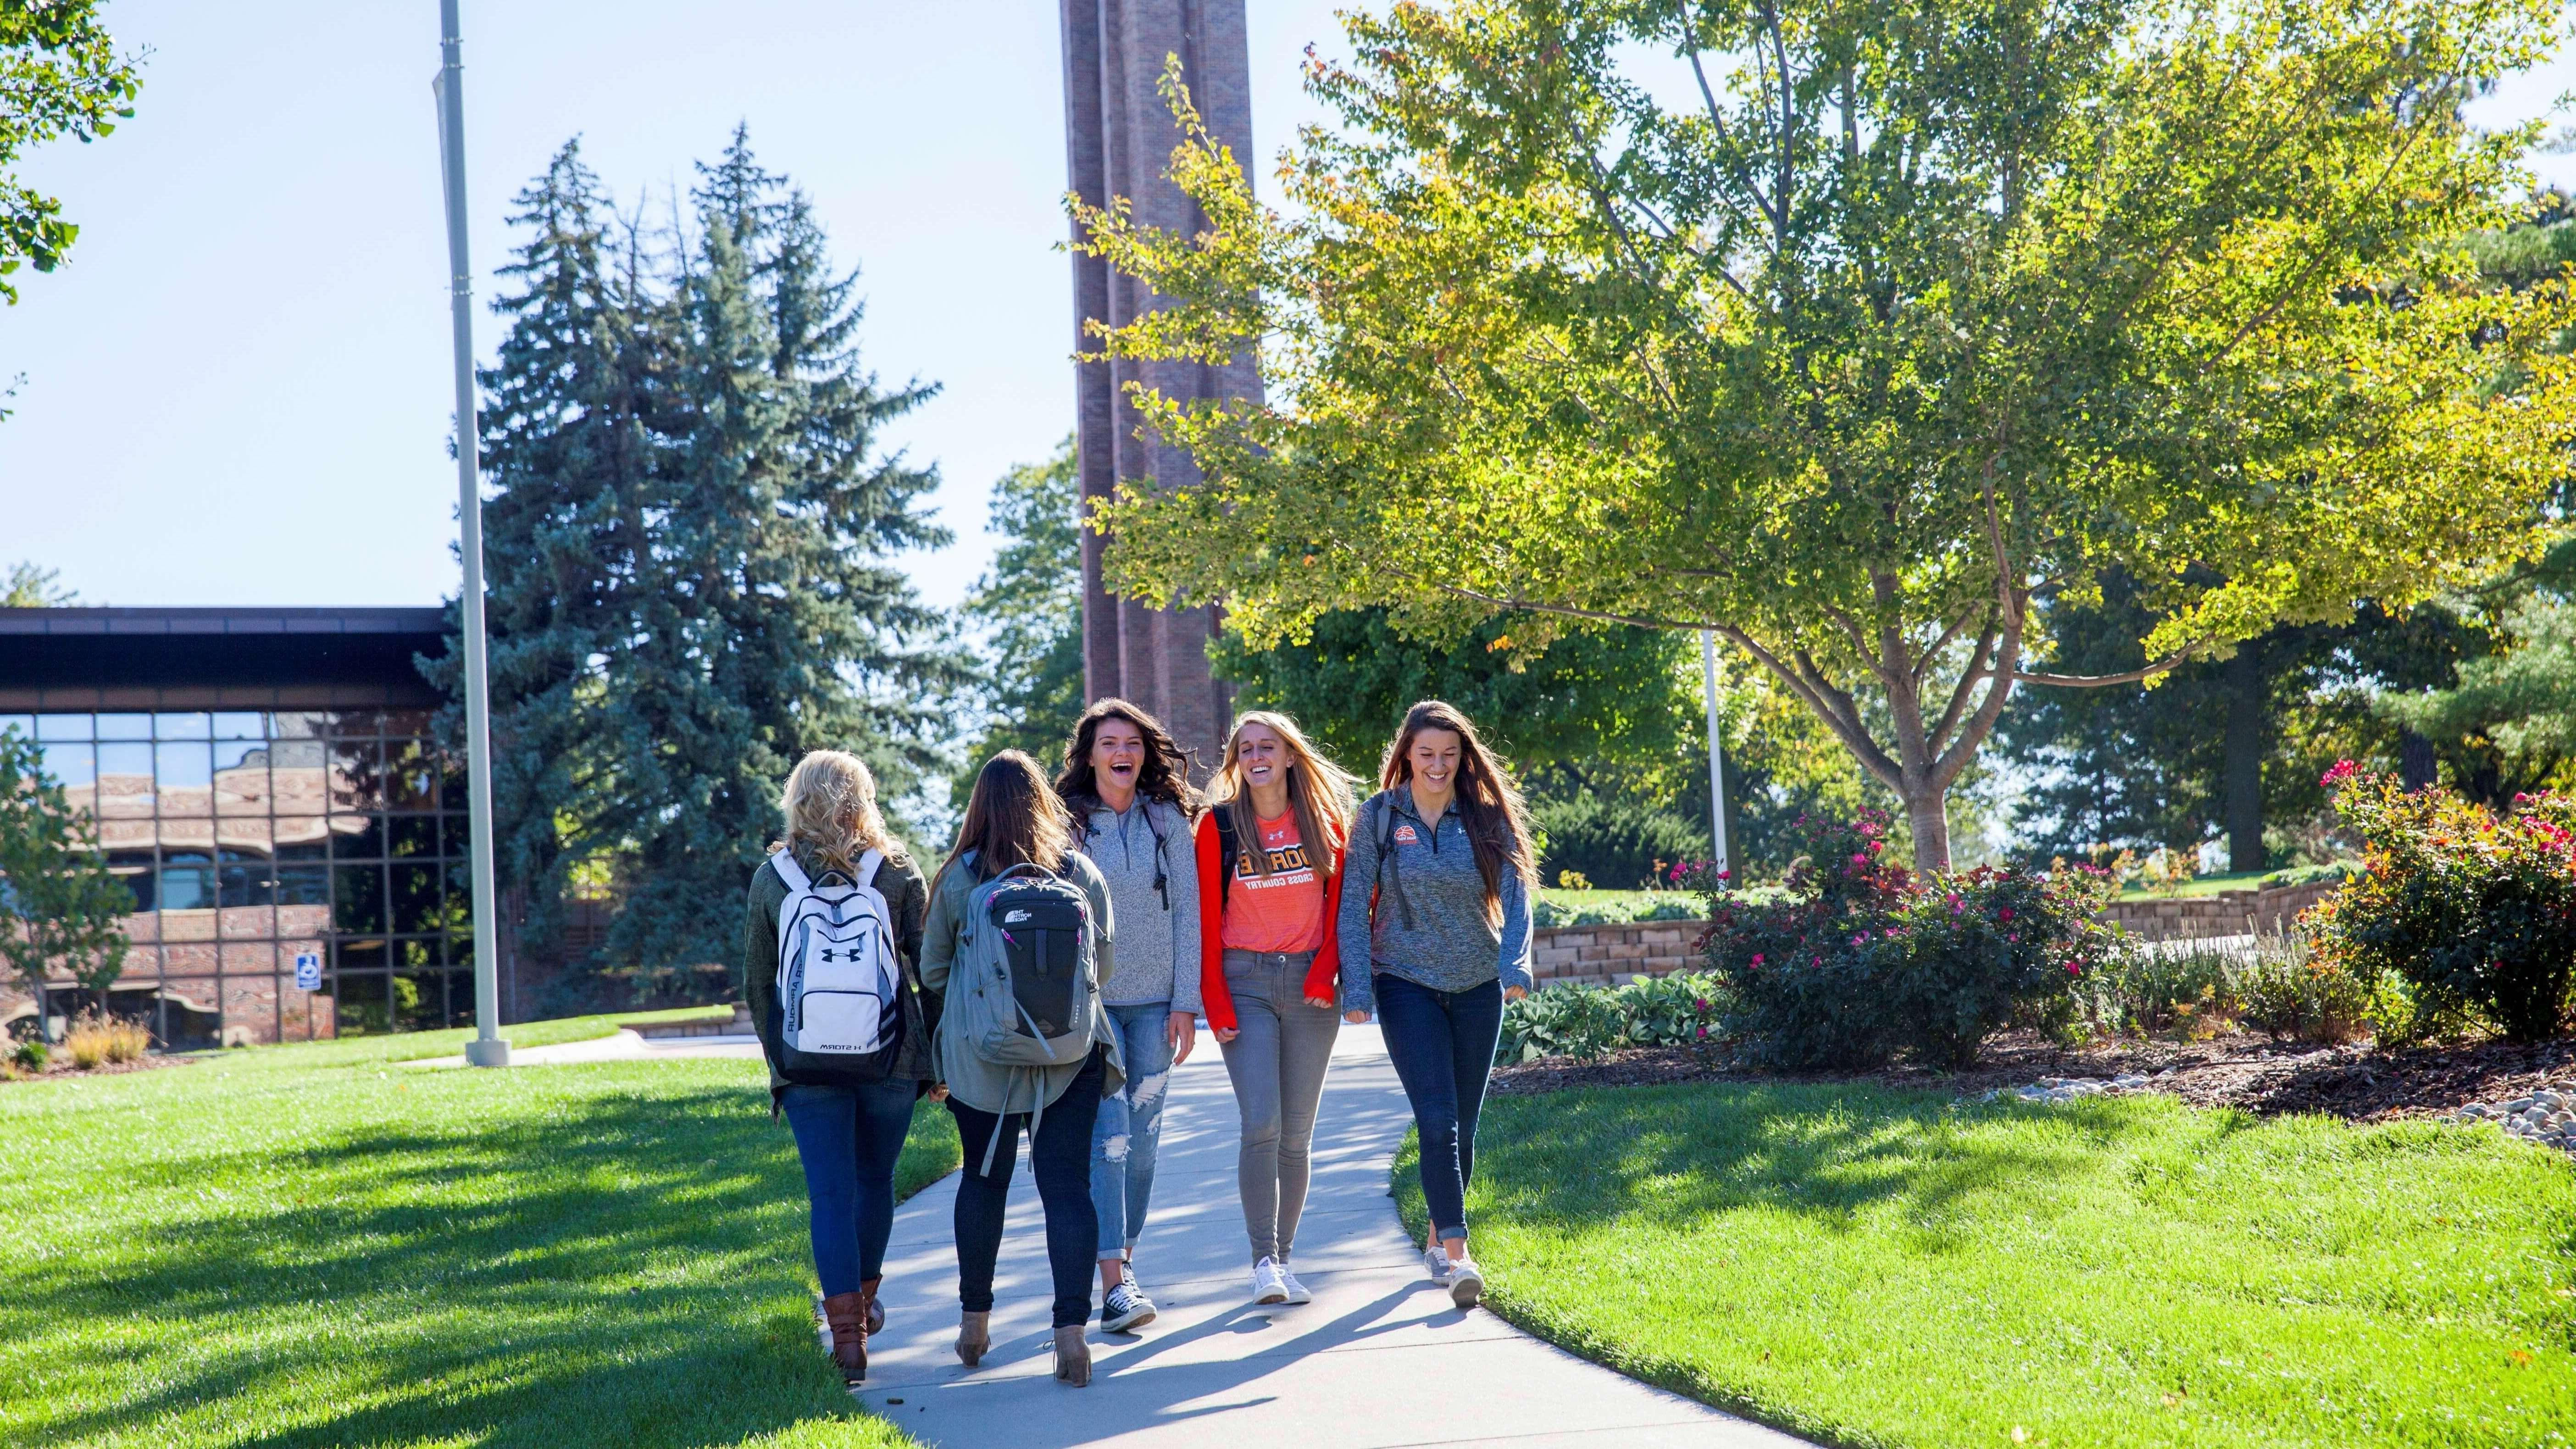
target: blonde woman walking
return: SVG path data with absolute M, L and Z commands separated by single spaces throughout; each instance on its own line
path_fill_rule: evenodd
M 1352 777 L 1320 756 L 1288 716 L 1251 711 L 1236 720 L 1196 834 L 1203 926 L 1203 1002 L 1235 1090 L 1240 1115 L 1239 1186 L 1251 1250 L 1253 1299 L 1261 1303 L 1305 1303 L 1312 1296 L 1288 1267 L 1309 1184 L 1311 1140 L 1339 1020 L 1336 1011 L 1338 958 L 1333 927 L 1350 827 Z
M 774 1115 L 783 1112 L 795 1138 L 809 1197 L 809 1238 L 835 1361 L 850 1384 L 865 1378 L 867 1337 L 884 1326 L 878 1295 L 895 1204 L 894 1171 L 916 1104 L 935 1074 L 918 986 L 926 894 L 921 874 L 885 830 L 871 773 L 860 759 L 840 751 L 815 751 L 795 765 L 781 797 L 784 832 L 748 886 L 743 991 L 767 1060 Z M 852 971 L 820 957 L 865 956 Z
M 1378 1013 L 1388 1053 L 1416 1116 L 1420 1177 L 1432 1229 L 1423 1254 L 1426 1267 L 1462 1310 L 1480 1301 L 1485 1279 L 1468 1252 L 1464 1194 L 1472 1179 L 1475 1129 L 1496 1051 L 1504 1002 L 1526 996 L 1531 983 L 1529 889 L 1535 877 L 1534 854 L 1521 795 L 1463 713 L 1441 701 L 1412 705 L 1382 761 L 1381 791 L 1361 806 L 1338 916 L 1338 938 L 1344 961 L 1342 1006 L 1354 1024 Z

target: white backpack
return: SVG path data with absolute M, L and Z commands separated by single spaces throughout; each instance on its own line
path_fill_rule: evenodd
M 786 1079 L 823 1083 L 882 1077 L 901 1036 L 903 979 L 885 900 L 872 884 L 840 883 L 816 885 L 786 850 L 769 858 L 788 891 L 779 911 L 777 980 L 779 1069 Z M 857 879 L 872 883 L 883 855 L 871 849 L 857 862 Z

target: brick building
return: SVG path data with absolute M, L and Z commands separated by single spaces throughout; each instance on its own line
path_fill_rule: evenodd
M 430 715 L 440 702 L 413 659 L 446 652 L 444 615 L 438 609 L 44 609 L 0 609 L 0 725 L 32 736 L 72 804 L 93 813 L 111 868 L 135 894 L 126 969 L 103 1004 L 48 990 L 48 1015 L 93 1003 L 147 1021 L 163 1046 L 188 1047 L 463 1024 L 471 1017 L 470 901 L 460 774 L 431 739 Z M 0 980 L 0 1024 L 39 1014 L 36 996 L 16 979 Z

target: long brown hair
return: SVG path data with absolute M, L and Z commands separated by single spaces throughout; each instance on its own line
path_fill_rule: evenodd
M 1021 750 L 1004 750 L 988 760 L 978 773 L 954 846 L 938 872 L 941 877 L 968 852 L 977 853 L 976 867 L 986 878 L 1016 864 L 1034 863 L 1051 872 L 1059 870 L 1071 849 L 1070 823 L 1065 807 L 1047 784 L 1038 764 Z
M 1269 874 L 1268 852 L 1260 848 L 1258 820 L 1240 769 L 1240 744 L 1245 727 L 1258 724 L 1278 735 L 1289 753 L 1287 785 L 1292 812 L 1320 882 L 1331 881 L 1333 850 L 1348 840 L 1354 809 L 1351 794 L 1357 779 L 1320 754 L 1290 717 L 1271 711 L 1249 711 L 1237 717 L 1227 739 L 1223 760 L 1207 792 L 1208 809 L 1228 809 L 1239 849 L 1249 852 L 1258 874 Z M 1222 868 L 1231 872 L 1234 863 L 1226 862 Z
M 1408 752 L 1417 735 L 1426 730 L 1450 731 L 1461 740 L 1461 761 L 1454 788 L 1456 803 L 1483 882 L 1487 919 L 1499 924 L 1501 880 L 1505 869 L 1518 876 L 1525 887 L 1536 884 L 1536 866 L 1524 800 L 1509 772 L 1483 744 L 1468 716 L 1454 706 L 1435 699 L 1412 704 L 1381 762 L 1380 787 L 1388 792 L 1409 785 L 1413 774 Z
M 875 780 L 863 761 L 846 752 L 818 749 L 806 754 L 791 771 L 782 793 L 781 811 L 786 832 L 770 851 L 806 849 L 826 867 L 854 875 L 858 858 L 872 848 L 891 858 L 899 853 L 887 830 L 877 801 Z
M 1064 764 L 1053 785 L 1056 792 L 1079 821 L 1101 804 L 1091 756 L 1101 724 L 1110 719 L 1123 720 L 1138 730 L 1144 741 L 1144 758 L 1137 772 L 1137 794 L 1141 799 L 1165 801 L 1189 817 L 1196 808 L 1196 793 L 1187 785 L 1188 753 L 1153 715 L 1123 700 L 1111 696 L 1093 703 L 1080 717 L 1065 746 Z

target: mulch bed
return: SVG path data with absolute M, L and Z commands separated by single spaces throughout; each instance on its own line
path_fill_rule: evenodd
M 2201 1107 L 2234 1107 L 2264 1115 L 2318 1113 L 2361 1123 L 2433 1115 L 2474 1103 L 2512 1099 L 2546 1085 L 2576 1092 L 2576 1040 L 2520 1045 L 2497 1041 L 2380 1051 L 2368 1045 L 2323 1048 L 2238 1034 L 2198 1042 L 2118 1041 L 2065 1050 L 2029 1032 L 2012 1032 L 1991 1041 L 1978 1068 L 1964 1073 L 1940 1073 L 1901 1065 L 1868 1074 L 1786 1074 L 1741 1068 L 1682 1049 L 1633 1049 L 1590 1064 L 1557 1057 L 1496 1069 L 1490 1090 L 1498 1094 L 1531 1094 L 1576 1088 L 1634 1086 L 1710 1080 L 1856 1081 L 1965 1095 L 2036 1082 L 2042 1076 L 2094 1078 L 2137 1072 L 2155 1078 L 2153 1087 Z
M 30 1074 L 14 1067 L 0 1075 L 0 1083 L 25 1082 L 111 1075 L 189 1065 L 186 1058 L 151 1055 L 123 1063 L 103 1063 L 87 1070 L 74 1066 L 67 1054 L 58 1052 L 42 1073 Z

